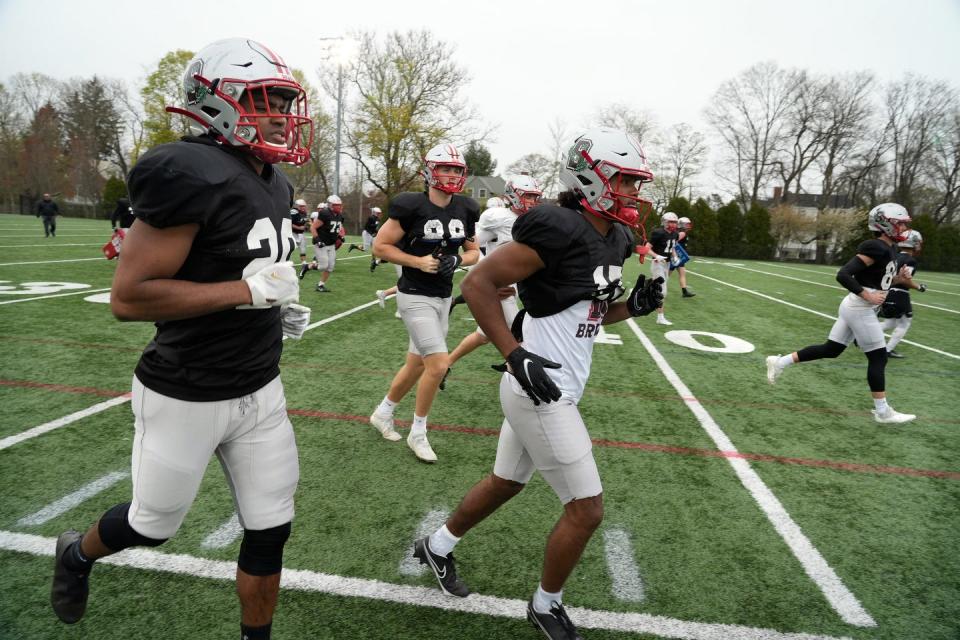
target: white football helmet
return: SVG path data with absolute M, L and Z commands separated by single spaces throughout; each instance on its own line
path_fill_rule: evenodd
M 333 195 L 328 196 L 327 201 L 328 208 L 335 213 L 342 213 L 342 202 L 341 198 L 337 195 L 333 194 Z
M 678 226 L 680 230 L 686 231 L 692 228 L 692 222 L 690 218 L 686 217 L 680 217 L 678 220 Z
M 905 238 L 898 243 L 899 247 L 904 248 L 912 249 L 917 252 L 920 251 L 923 241 L 922 234 L 918 231 L 912 229 L 907 231 Z
M 644 153 L 638 142 L 624 132 L 606 128 L 599 128 L 590 130 L 578 137 L 567 153 L 560 175 L 561 182 L 580 198 L 581 205 L 592 214 L 633 227 L 640 226 L 640 217 L 637 207 L 638 203 L 649 204 L 638 196 L 628 196 L 634 201 L 633 206 L 621 205 L 619 199 L 627 195 L 618 191 L 624 180 L 642 183 L 653 181 L 653 176 Z M 616 184 L 611 183 L 611 179 L 616 179 Z
M 494 196 L 490 198 L 486 201 L 486 208 L 504 208 L 505 204 L 504 200 L 499 197 Z
M 663 228 L 670 232 L 674 231 L 678 228 L 679 224 L 679 218 L 675 213 L 671 212 L 665 212 L 661 217 L 661 224 Z
M 506 182 L 504 197 L 511 208 L 516 212 L 521 214 L 527 212 L 529 208 L 522 198 L 526 195 L 535 195 L 538 203 L 542 194 L 542 190 L 537 182 L 532 176 L 522 174 L 513 177 Z
M 232 38 L 215 42 L 205 47 L 188 63 L 183 79 L 186 102 L 184 107 L 167 107 L 166 111 L 188 116 L 225 144 L 248 148 L 254 156 L 267 163 L 286 162 L 301 165 L 308 161 L 313 134 L 313 123 L 308 114 L 306 93 L 281 58 L 265 46 L 255 41 L 243 38 Z M 279 119 L 284 121 L 284 143 L 277 143 L 266 140 L 261 131 L 261 121 Z M 286 101 L 280 112 L 271 109 L 268 96 L 280 94 Z M 254 96 L 259 96 L 266 112 L 258 111 L 254 103 Z
M 428 186 L 450 194 L 457 193 L 463 190 L 466 181 L 467 169 L 463 156 L 453 144 L 440 144 L 429 150 L 424 159 L 425 166 L 422 172 Z M 453 166 L 462 168 L 463 172 L 456 182 L 449 184 L 439 178 L 437 168 L 441 166 Z
M 868 230 L 879 232 L 898 242 L 905 240 L 908 231 L 907 226 L 911 220 L 909 213 L 902 205 L 895 203 L 886 203 L 875 206 L 868 214 Z
M 382 213 L 381 209 L 378 207 L 372 207 L 371 209 L 371 213 L 378 216 Z
M 307 207 L 307 202 L 303 199 L 297 199 L 294 203 L 296 207 Z

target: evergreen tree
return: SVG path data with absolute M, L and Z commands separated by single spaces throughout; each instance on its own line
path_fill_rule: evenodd
M 770 215 L 767 209 L 758 204 L 753 204 L 744 217 L 744 257 L 764 260 L 772 258 L 777 242 L 770 232 Z
M 691 206 L 690 217 L 693 224 L 693 229 L 688 246 L 689 251 L 692 255 L 715 256 L 719 254 L 720 248 L 720 232 L 717 215 L 711 208 L 705 199 L 700 198 Z
M 717 221 L 719 229 L 719 256 L 733 258 L 742 256 L 743 235 L 744 227 L 744 217 L 736 200 L 732 200 L 717 211 Z
M 464 158 L 470 175 L 481 176 L 493 176 L 496 170 L 497 162 L 493 160 L 489 150 L 483 145 L 477 142 L 471 142 L 464 152 Z

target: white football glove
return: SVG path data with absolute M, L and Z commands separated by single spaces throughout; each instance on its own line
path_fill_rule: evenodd
M 281 315 L 282 332 L 285 337 L 291 339 L 300 340 L 310 322 L 311 312 L 310 308 L 296 303 L 292 303 L 282 308 Z
M 269 308 L 275 306 L 279 306 L 298 301 L 299 297 L 299 281 L 292 263 L 288 261 L 270 265 L 245 279 L 251 293 L 252 303 L 237 308 Z

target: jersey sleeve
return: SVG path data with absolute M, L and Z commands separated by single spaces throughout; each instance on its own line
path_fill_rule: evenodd
M 857 249 L 857 254 L 868 256 L 875 261 L 880 261 L 885 263 L 889 261 L 891 255 L 890 248 L 880 240 L 873 239 L 862 242 Z
M 218 210 L 221 190 L 199 176 L 181 161 L 180 154 L 171 149 L 160 149 L 156 153 L 147 155 L 135 165 L 128 178 L 128 190 L 136 217 L 156 228 L 163 228 L 194 223 L 203 227 Z
M 513 240 L 526 245 L 535 250 L 548 269 L 562 258 L 574 235 L 573 231 L 565 228 L 560 222 L 560 218 L 552 207 L 538 207 L 522 216 L 518 217 L 513 226 Z
M 389 218 L 397 220 L 405 232 L 411 231 L 412 227 L 416 220 L 418 205 L 417 198 L 422 194 L 410 192 L 406 192 L 397 195 L 390 203 L 388 207 L 388 214 Z

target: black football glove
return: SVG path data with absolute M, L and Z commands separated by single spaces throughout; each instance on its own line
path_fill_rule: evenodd
M 927 289 L 926 285 L 922 283 L 920 283 L 917 288 L 918 288 L 918 291 L 923 292 L 925 292 Z
M 439 264 L 437 273 L 442 276 L 451 276 L 462 261 L 462 257 L 458 254 L 448 255 L 439 256 Z
M 647 315 L 661 306 L 663 302 L 662 285 L 663 281 L 663 277 L 661 276 L 653 280 L 647 280 L 644 275 L 640 275 L 635 286 L 631 292 L 626 302 L 630 315 L 635 317 L 640 316 Z
M 546 368 L 559 369 L 562 365 L 529 352 L 522 347 L 518 347 L 508 355 L 506 361 L 503 365 L 493 365 L 494 369 L 501 372 L 509 370 L 535 405 L 560 400 L 561 392 L 545 370 Z

